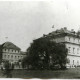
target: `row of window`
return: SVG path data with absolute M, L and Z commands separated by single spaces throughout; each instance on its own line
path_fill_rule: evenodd
M 3 49 L 6 51 L 10 51 L 14 52 L 14 51 L 19 53 L 19 50 L 15 50 L 7 49 Z
M 77 61 L 77 65 L 79 65 L 79 61 Z M 73 61 L 73 66 L 74 64 L 74 59 Z
M 13 58 L 13 55 L 4 55 L 4 58 Z M 23 56 L 14 56 L 15 59 L 19 58 L 23 58 Z
M 76 39 L 78 43 L 79 42 L 80 44 L 80 39 L 73 38 L 73 42 L 75 42 Z M 69 36 L 69 41 L 71 41 L 71 38 Z
M 74 52 L 72 53 L 75 54 L 75 50 L 76 50 L 74 47 L 71 49 L 71 47 L 70 48 L 69 46 L 68 51 L 70 54 L 71 50 Z M 77 54 L 79 54 L 79 50 L 80 52 L 79 48 L 77 48 Z
M 75 60 L 72 60 L 72 64 L 75 65 Z M 79 65 L 79 62 L 78 59 L 76 64 Z M 69 62 L 70 64 L 70 59 Z

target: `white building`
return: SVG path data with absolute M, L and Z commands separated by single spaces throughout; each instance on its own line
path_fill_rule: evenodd
M 80 39 L 79 32 L 76 33 L 73 29 L 71 31 L 67 30 L 66 26 L 65 28 L 62 28 L 59 30 L 54 31 L 48 34 L 50 35 L 47 36 L 52 36 L 54 37 L 50 40 L 55 41 L 58 43 L 65 43 L 66 47 L 68 50 L 68 54 L 67 59 L 68 57 L 69 63 L 67 64 L 67 68 L 68 66 L 71 67 L 75 67 L 80 66 Z
M 10 42 L 6 42 L 2 44 L 1 47 L 2 60 L 8 60 L 10 62 L 15 63 L 13 62 L 18 62 L 18 61 L 23 59 L 26 55 L 25 53 L 21 52 L 21 49 L 12 43 Z

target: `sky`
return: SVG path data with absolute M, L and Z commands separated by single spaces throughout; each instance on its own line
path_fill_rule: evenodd
M 64 28 L 62 27 L 67 27 L 69 30 L 74 29 L 76 32 L 79 28 L 80 30 L 80 0 L 53 0 L 41 1 L 43 0 L 36 1 L 33 0 L 29 1 L 0 1 L 0 44 L 2 44 L 7 41 L 14 43 L 16 45 L 21 48 L 22 51 L 26 51 L 26 49 L 30 46 L 30 42 L 31 44 L 33 40 L 38 38 L 42 36 L 44 35 L 42 34 L 47 34 L 57 29 Z M 54 25 L 54 28 L 51 27 Z

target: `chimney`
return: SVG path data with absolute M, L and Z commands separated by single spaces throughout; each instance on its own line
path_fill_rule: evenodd
M 74 29 L 71 29 L 71 32 L 75 34 L 75 33 Z
M 67 30 L 67 27 L 64 27 L 64 30 Z
M 74 29 L 71 29 L 71 32 L 74 32 Z

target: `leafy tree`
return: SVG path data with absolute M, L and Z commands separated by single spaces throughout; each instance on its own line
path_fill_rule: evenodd
M 65 66 L 67 59 L 66 61 L 67 53 L 67 49 L 66 49 L 64 44 L 62 43 L 57 43 L 52 41 L 51 42 L 49 38 L 45 37 L 41 37 L 41 38 L 34 40 L 33 41 L 33 42 L 27 50 L 27 54 L 28 54 L 26 58 L 23 62 L 25 61 L 27 65 L 31 65 L 33 68 L 34 69 L 49 69 L 50 67 L 50 61 L 52 64 L 53 65 L 59 64 L 62 69 L 64 65 Z

